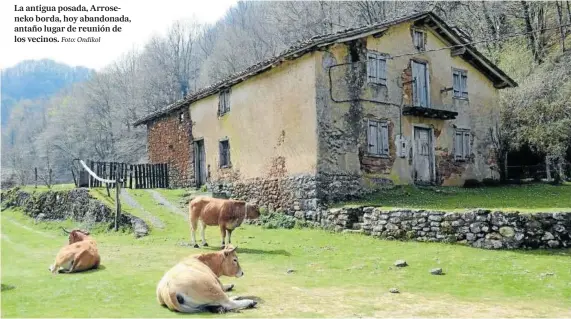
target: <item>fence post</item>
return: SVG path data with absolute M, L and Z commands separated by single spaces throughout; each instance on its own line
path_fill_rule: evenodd
M 115 225 L 115 231 L 118 231 L 119 225 L 119 221 L 121 212 L 120 197 L 120 189 L 119 178 L 117 174 L 116 176 L 115 182 L 116 198 L 116 206 Z
M 128 166 L 129 174 L 129 188 L 132 189 L 133 187 L 132 183 L 133 171 L 133 165 L 129 164 Z
M 35 188 L 37 188 L 37 180 L 38 178 L 37 167 L 34 168 L 35 174 Z

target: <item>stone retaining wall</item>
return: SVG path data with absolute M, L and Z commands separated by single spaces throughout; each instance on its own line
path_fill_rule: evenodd
M 115 212 L 104 204 L 90 195 L 88 189 L 83 188 L 61 191 L 53 191 L 34 193 L 31 194 L 15 188 L 1 193 L 2 210 L 12 207 L 18 207 L 22 209 L 25 214 L 39 221 L 46 220 L 62 220 L 71 219 L 83 223 L 88 230 L 97 223 L 101 223 L 108 224 L 109 230 L 114 226 Z M 119 222 L 119 227 L 125 227 L 132 231 L 136 237 L 146 236 L 149 232 L 149 228 L 143 220 L 135 216 L 122 212 Z
M 491 211 L 480 209 L 464 212 L 452 212 L 406 209 L 384 210 L 379 207 L 356 207 L 338 208 L 302 214 L 295 214 L 297 218 L 304 219 L 320 227 L 332 229 L 336 231 L 360 232 L 369 235 L 387 239 L 412 240 L 434 242 L 455 242 L 479 248 L 491 249 L 542 248 L 564 248 L 571 247 L 571 212 L 537 213 L 532 214 L 512 212 Z

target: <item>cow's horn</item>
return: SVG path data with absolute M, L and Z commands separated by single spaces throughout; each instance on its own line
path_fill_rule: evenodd
M 71 232 L 67 231 L 64 227 L 63 229 L 63 226 L 60 226 L 65 233 L 69 234 Z

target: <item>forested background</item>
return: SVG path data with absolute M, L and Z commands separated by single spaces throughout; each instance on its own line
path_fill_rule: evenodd
M 501 92 L 502 125 L 492 132 L 499 155 L 503 160 L 509 150 L 531 149 L 536 155 L 553 159 L 556 164 L 571 156 L 571 42 L 569 38 L 571 27 L 557 27 L 571 23 L 570 1 L 535 2 L 527 1 L 493 2 L 481 1 L 459 2 L 441 2 L 435 1 L 413 2 L 354 1 L 348 2 L 318 1 L 264 2 L 240 2 L 228 10 L 224 18 L 212 25 L 201 25 L 191 21 L 174 21 L 165 37 L 152 37 L 144 47 L 128 52 L 99 72 L 81 68 L 74 68 L 49 61 L 26 61 L 2 72 L 2 179 L 20 184 L 33 183 L 35 166 L 39 171 L 40 179 L 47 179 L 47 171 L 51 168 L 53 182 L 71 181 L 70 165 L 72 158 L 137 163 L 146 162 L 146 127 L 132 128 L 135 120 L 188 94 L 282 51 L 296 42 L 313 36 L 378 22 L 417 11 L 432 10 L 448 23 L 459 28 L 472 41 L 487 39 L 498 40 L 478 44 L 477 48 L 519 83 L 519 88 L 505 90 Z M 505 37 L 517 33 L 524 34 L 499 41 Z

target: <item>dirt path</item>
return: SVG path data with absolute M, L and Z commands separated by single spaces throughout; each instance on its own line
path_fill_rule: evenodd
M 140 214 L 142 218 L 149 221 L 152 225 L 154 227 L 162 229 L 166 226 L 160 219 L 144 209 L 137 201 L 128 191 L 128 189 L 124 189 L 121 193 L 121 200 L 125 202 L 128 205 L 136 209 Z
M 159 193 L 156 191 L 148 188 L 147 192 L 149 192 L 157 203 L 166 207 L 172 212 L 183 217 L 187 220 L 189 219 L 188 214 L 178 207 L 170 202 Z

